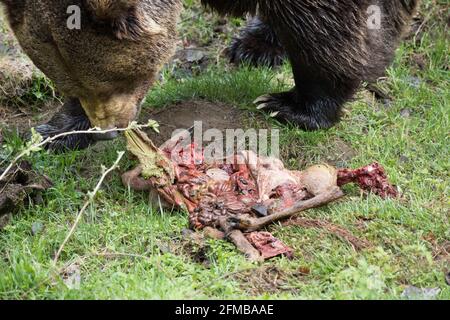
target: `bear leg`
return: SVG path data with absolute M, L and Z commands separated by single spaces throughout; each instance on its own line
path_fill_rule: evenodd
M 270 26 L 262 21 L 259 17 L 254 17 L 249 21 L 244 29 L 240 32 L 239 36 L 234 38 L 228 51 L 231 62 L 236 64 L 247 63 L 253 66 L 262 66 L 275 67 L 281 65 L 286 57 L 285 51 L 278 38 Z
M 342 106 L 354 95 L 360 85 L 360 81 L 346 78 L 328 78 L 324 76 L 320 77 L 317 72 L 308 72 L 306 68 L 295 68 L 295 63 L 293 63 L 294 73 L 296 85 L 291 91 L 279 93 L 270 94 L 259 97 L 255 102 L 258 108 L 270 113 L 272 117 L 284 123 L 288 122 L 296 125 L 300 128 L 309 131 L 330 128 L 340 120 Z

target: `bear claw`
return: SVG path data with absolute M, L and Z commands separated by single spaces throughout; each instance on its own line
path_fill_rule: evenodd
M 291 123 L 298 126 L 300 128 L 309 131 L 325 128 L 329 128 L 333 123 L 319 114 L 309 114 L 303 111 L 298 101 L 297 103 L 294 92 L 284 92 L 282 93 L 268 94 L 257 98 L 254 102 L 257 106 L 257 110 L 262 110 L 269 115 L 268 116 L 277 120 L 283 123 Z
M 257 105 L 257 109 L 259 110 L 264 108 L 266 105 L 265 103 L 270 101 L 272 99 L 270 95 L 263 95 L 259 97 L 252 103 Z

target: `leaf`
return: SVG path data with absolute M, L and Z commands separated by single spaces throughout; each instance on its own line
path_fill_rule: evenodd
M 31 153 L 38 152 L 42 150 L 42 147 L 38 146 L 40 144 L 44 141 L 43 137 L 34 129 L 36 128 L 31 128 L 31 136 L 30 140 L 26 143 L 24 150 L 24 152 L 25 156 L 29 156 Z
M 159 134 L 160 132 L 159 128 L 160 126 L 158 122 L 154 120 L 150 119 L 149 120 L 147 124 L 150 128 L 151 128 L 156 132 Z

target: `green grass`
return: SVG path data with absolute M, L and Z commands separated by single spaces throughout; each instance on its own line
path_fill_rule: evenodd
M 202 250 L 188 247 L 181 239 L 181 231 L 188 226 L 187 216 L 180 212 L 167 212 L 151 206 L 146 196 L 123 188 L 117 171 L 107 179 L 93 206 L 88 211 L 64 251 L 56 268 L 51 263 L 54 254 L 64 239 L 89 190 L 93 188 L 101 174 L 101 166 L 113 164 L 117 152 L 125 148 L 123 140 L 96 146 L 88 150 L 58 155 L 42 152 L 31 155 L 31 160 L 37 169 L 51 177 L 56 186 L 44 194 L 45 203 L 22 208 L 0 235 L 0 298 L 57 299 L 139 298 L 164 299 L 244 298 L 399 299 L 406 285 L 441 289 L 438 299 L 450 299 L 450 286 L 445 284 L 444 271 L 450 271 L 449 256 L 436 257 L 435 253 L 450 240 L 449 207 L 449 111 L 450 91 L 448 34 L 443 23 L 432 23 L 419 40 L 406 42 L 398 51 L 396 61 L 388 72 L 388 77 L 380 85 L 389 91 L 393 98 L 389 106 L 374 100 L 364 91 L 347 107 L 348 111 L 340 124 L 329 131 L 308 132 L 271 122 L 281 130 L 283 160 L 293 168 L 330 160 L 330 153 L 336 152 L 336 141 L 343 143 L 353 150 L 353 158 L 339 159 L 339 164 L 354 167 L 378 161 L 385 166 L 392 181 L 404 191 L 404 200 L 383 200 L 374 196 L 362 197 L 354 187 L 346 188 L 346 200 L 306 213 L 308 217 L 323 218 L 346 227 L 356 235 L 371 241 L 373 248 L 357 251 L 340 239 L 316 229 L 270 227 L 274 234 L 296 250 L 295 259 L 276 258 L 261 265 L 251 264 L 227 242 L 211 240 L 203 250 L 209 262 L 208 267 L 194 259 Z M 285 88 L 291 76 L 287 65 L 279 71 L 243 68 L 237 70 L 222 63 L 210 66 L 202 75 L 178 81 L 165 72 L 164 81 L 149 93 L 145 106 L 162 108 L 174 102 L 195 98 L 231 103 L 247 110 L 250 119 L 256 111 L 251 102 L 259 95 Z M 59 271 L 76 265 L 82 275 L 80 289 L 70 289 L 62 282 Z M 7 162 L 20 147 L 21 140 L 10 133 L 0 152 L 0 163 Z M 415 54 L 424 55 L 426 63 L 423 70 L 416 68 L 412 58 Z M 121 164 L 120 172 L 130 168 L 134 163 L 126 158 Z M 43 229 L 34 236 L 31 231 L 34 223 L 42 223 Z M 100 256 L 102 252 L 127 254 L 122 256 Z M 274 285 L 267 285 L 261 279 L 277 279 Z M 310 270 L 304 275 L 299 275 L 299 270 Z

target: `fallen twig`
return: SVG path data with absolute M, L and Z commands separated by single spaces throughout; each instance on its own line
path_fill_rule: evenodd
M 154 121 L 150 120 L 147 124 L 141 125 L 137 124 L 137 122 L 132 122 L 128 127 L 124 128 L 119 128 L 107 129 L 103 130 L 99 128 L 92 128 L 87 130 L 81 131 L 73 131 L 61 133 L 57 135 L 47 138 L 43 140 L 39 140 L 35 143 L 28 145 L 9 165 L 3 172 L 0 177 L 0 181 L 3 181 L 6 177 L 8 173 L 20 159 L 28 155 L 32 152 L 37 151 L 49 143 L 59 139 L 70 135 L 81 134 L 103 134 L 116 131 L 121 132 L 133 129 L 153 128 L 153 129 L 157 130 L 158 124 Z
M 64 247 L 74 232 L 79 223 L 82 216 L 88 207 L 93 203 L 95 196 L 98 192 L 104 180 L 108 174 L 117 168 L 119 164 L 125 153 L 126 152 L 118 152 L 118 157 L 114 164 L 110 168 L 106 170 L 104 169 L 101 177 L 98 183 L 95 188 L 92 192 L 88 193 L 88 198 L 79 212 L 72 227 L 71 228 L 65 239 L 58 250 L 54 258 L 53 263 L 56 265 L 60 255 L 63 251 Z

